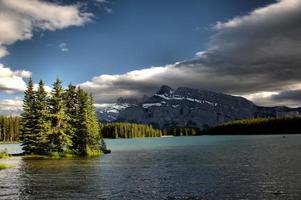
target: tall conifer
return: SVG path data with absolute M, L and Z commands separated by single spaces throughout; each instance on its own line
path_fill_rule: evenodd
M 23 112 L 21 115 L 21 134 L 20 138 L 22 142 L 22 148 L 25 154 L 37 153 L 36 152 L 38 148 L 37 137 L 34 131 L 35 125 L 37 122 L 36 118 L 35 105 L 36 99 L 32 78 L 29 79 L 27 90 L 26 88 L 24 99 L 23 102 Z
M 98 122 L 96 116 L 95 110 L 93 104 L 93 98 L 89 97 L 89 95 L 81 89 L 79 88 L 77 93 L 78 101 L 78 125 L 75 137 L 76 137 L 76 140 L 74 144 L 73 144 L 80 155 L 88 156 L 95 155 L 99 155 L 100 153 L 100 144 L 99 146 L 100 135 L 99 131 L 100 131 Z
M 36 101 L 35 106 L 36 118 L 36 122 L 34 130 L 34 132 L 37 138 L 38 146 L 37 153 L 40 154 L 47 154 L 51 150 L 49 145 L 50 141 L 49 135 L 51 130 L 50 115 L 49 110 L 47 93 L 44 88 L 44 81 L 40 80 L 37 92 L 36 93 Z
M 66 107 L 65 114 L 66 112 L 67 124 L 68 122 L 66 133 L 67 134 L 70 136 L 72 143 L 71 149 L 72 148 L 74 150 L 77 148 L 72 144 L 77 144 L 78 143 L 77 139 L 76 134 L 77 129 L 79 120 L 78 117 L 78 101 L 76 89 L 75 85 L 69 84 L 64 95 L 64 99 Z
M 66 133 L 67 125 L 67 119 L 65 113 L 65 105 L 63 97 L 64 93 L 64 89 L 63 89 L 61 84 L 62 84 L 61 80 L 57 79 L 55 83 L 53 84 L 53 88 L 51 94 L 50 103 L 50 113 L 51 119 L 52 129 L 50 137 L 51 147 L 53 151 L 58 152 L 63 152 L 65 148 L 69 147 L 71 145 L 71 141 L 70 136 Z

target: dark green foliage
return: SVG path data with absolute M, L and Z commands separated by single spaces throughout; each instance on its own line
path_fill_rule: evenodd
M 92 154 L 98 154 L 99 152 L 100 146 L 99 142 L 101 138 L 99 133 L 100 131 L 100 126 L 97 117 L 96 112 L 94 106 L 94 100 L 92 94 L 89 95 L 88 104 L 88 120 L 89 124 L 88 129 L 88 146 L 90 149 L 90 153 L 92 150 Z
M 131 123 L 110 123 L 102 125 L 101 130 L 101 135 L 105 138 L 129 138 L 150 137 L 160 137 L 165 135 L 180 136 L 189 136 L 200 135 L 201 133 L 199 129 L 197 128 L 189 128 L 187 127 L 183 128 L 177 127 L 179 128 L 173 128 L 161 130 L 155 129 L 150 125 L 139 124 Z
M 44 88 L 44 84 L 42 80 L 39 83 L 38 89 L 36 93 L 35 113 L 36 119 L 36 123 L 33 132 L 36 136 L 36 141 L 37 139 L 38 145 L 37 152 L 34 153 L 41 154 L 47 154 L 48 151 L 49 153 L 50 148 L 49 144 L 50 142 L 49 138 L 50 139 L 49 135 L 51 130 L 50 116 L 50 112 L 48 104 L 48 100 L 47 93 Z
M 101 135 L 105 138 L 129 138 L 148 137 L 158 137 L 162 136 L 162 134 L 161 130 L 155 129 L 150 125 L 139 124 L 131 123 L 109 123 L 101 126 Z
M 8 117 L 0 116 L 0 142 L 9 142 L 18 141 L 19 139 L 20 119 L 20 117 L 11 117 L 13 116 Z
M 45 155 L 53 157 L 59 157 L 68 155 L 68 158 L 74 154 L 85 156 L 91 156 L 100 155 L 102 152 L 99 142 L 101 138 L 99 133 L 100 129 L 96 116 L 93 97 L 85 92 L 81 89 L 77 89 L 74 85 L 69 85 L 66 91 L 63 88 L 59 79 L 53 84 L 53 88 L 50 97 L 45 90 L 43 81 L 40 81 L 38 89 L 35 93 L 33 89 L 33 83 L 31 79 L 29 81 L 28 87 L 25 93 L 22 118 L 21 138 L 23 149 L 25 154 L 30 154 Z M 14 128 L 15 124 L 8 127 L 5 125 L 1 126 L 1 132 L 6 133 L 0 135 L 7 140 L 7 135 L 13 135 L 10 128 Z M 3 118 L 3 123 L 6 122 L 6 118 Z M 13 130 L 16 131 L 20 129 L 16 128 Z M 105 146 L 104 141 L 101 146 Z
M 177 128 L 164 129 L 163 131 L 163 135 L 167 135 L 180 136 L 190 136 L 201 135 L 201 131 L 197 128 L 192 128 L 186 127 L 180 128 L 182 127 L 175 127 Z
M 78 114 L 79 116 L 78 103 L 78 98 L 77 94 L 76 87 L 71 84 L 70 83 L 64 95 L 65 104 L 66 108 L 65 111 L 67 119 L 67 123 L 68 127 L 67 126 L 66 134 L 68 134 L 70 136 L 72 143 L 71 149 L 76 149 L 75 145 L 78 143 L 75 133 L 76 133 L 78 127 L 79 119 Z
M 108 149 L 107 148 L 106 144 L 103 138 L 101 138 L 100 148 L 102 152 L 106 153 L 110 153 L 112 151 Z
M 58 78 L 55 83 L 53 85 L 53 89 L 51 93 L 51 97 L 49 102 L 50 108 L 50 116 L 51 126 L 52 124 L 51 132 L 49 135 L 50 144 L 51 148 L 52 149 L 56 152 L 61 152 L 66 148 L 71 145 L 71 139 L 69 134 L 68 136 L 67 131 L 66 131 L 68 127 L 67 122 L 67 118 L 65 113 L 64 90 L 62 87 L 61 83 L 62 83 Z
M 34 131 L 37 120 L 36 116 L 35 107 L 36 98 L 33 86 L 33 82 L 31 78 L 29 80 L 27 91 L 26 89 L 25 94 L 23 102 L 23 112 L 21 115 L 22 120 L 21 121 L 21 133 L 20 138 L 22 141 L 22 148 L 25 154 L 36 153 L 37 149 L 38 149 L 37 136 Z
M 93 98 L 91 97 L 81 89 L 78 89 L 77 93 L 78 103 L 78 114 L 77 119 L 78 117 L 77 129 L 74 134 L 73 141 L 73 148 L 77 153 L 81 155 L 88 156 L 98 155 L 101 153 L 100 150 L 100 146 L 99 142 L 100 138 L 99 131 L 99 125 L 96 116 L 95 110 L 93 104 Z
M 218 135 L 227 134 L 232 134 L 230 135 L 237 134 L 296 134 L 301 133 L 301 117 L 285 117 L 283 118 L 257 118 L 238 120 L 228 122 L 221 125 L 216 126 L 203 131 L 204 134 L 220 134 Z

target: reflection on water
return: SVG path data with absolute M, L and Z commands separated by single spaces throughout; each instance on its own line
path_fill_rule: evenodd
M 15 164 L 14 168 L 0 171 L 0 199 L 143 199 L 277 199 L 301 199 L 301 193 L 301 136 L 290 135 L 285 138 L 281 136 L 211 136 L 143 139 L 119 140 L 108 140 L 107 144 L 113 150 L 112 154 L 106 155 L 100 158 L 86 159 L 40 160 L 24 160 L 20 158 L 12 158 L 1 162 Z

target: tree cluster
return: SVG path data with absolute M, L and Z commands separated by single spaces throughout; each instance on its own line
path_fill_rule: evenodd
M 19 133 L 20 119 L 19 117 L 14 117 L 12 116 L 8 117 L 0 116 L 0 142 L 9 142 L 18 141 L 19 137 Z
M 99 143 L 101 138 L 99 133 L 100 129 L 93 104 L 94 102 L 92 95 L 88 95 L 85 91 L 70 84 L 66 90 L 62 87 L 62 83 L 58 78 L 54 83 L 51 93 L 49 94 L 45 91 L 44 84 L 42 80 L 39 83 L 37 90 L 34 90 L 33 80 L 30 78 L 23 102 L 23 112 L 21 115 L 21 122 L 20 137 L 23 149 L 25 154 L 50 155 L 48 154 L 70 152 L 78 155 L 85 156 L 98 155 L 102 152 Z
M 167 135 L 180 136 L 190 136 L 201 135 L 201 131 L 197 128 L 183 127 L 177 127 L 173 128 L 165 129 L 161 132 L 163 132 L 163 135 Z
M 150 125 L 139 124 L 131 123 L 125 123 L 119 122 L 121 123 L 110 123 L 102 125 L 101 129 L 101 133 L 102 137 L 107 138 L 129 138 L 148 137 L 158 137 L 162 136 L 162 134 L 161 130 L 155 129 Z
M 283 117 L 281 118 L 256 118 L 236 120 L 224 123 L 208 129 L 203 131 L 204 134 L 222 135 L 229 134 L 235 134 L 239 135 L 244 134 L 298 134 L 301 132 L 301 117 Z

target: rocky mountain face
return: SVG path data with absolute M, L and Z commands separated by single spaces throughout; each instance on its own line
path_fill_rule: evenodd
M 254 117 L 290 117 L 301 116 L 301 107 L 297 108 L 291 108 L 283 106 L 271 107 L 267 107 L 257 106 L 257 109 Z
M 120 98 L 117 102 L 99 110 L 98 115 L 101 121 L 110 122 L 114 121 L 127 122 L 131 122 L 147 124 L 151 124 L 157 128 L 182 127 L 197 127 L 202 129 L 231 120 L 258 117 L 270 117 L 293 116 L 297 116 L 301 115 L 301 108 L 273 107 L 261 107 L 242 97 L 235 96 L 204 90 L 200 90 L 183 87 L 180 87 L 175 90 L 167 86 L 162 86 L 153 96 L 140 99 L 128 99 Z

